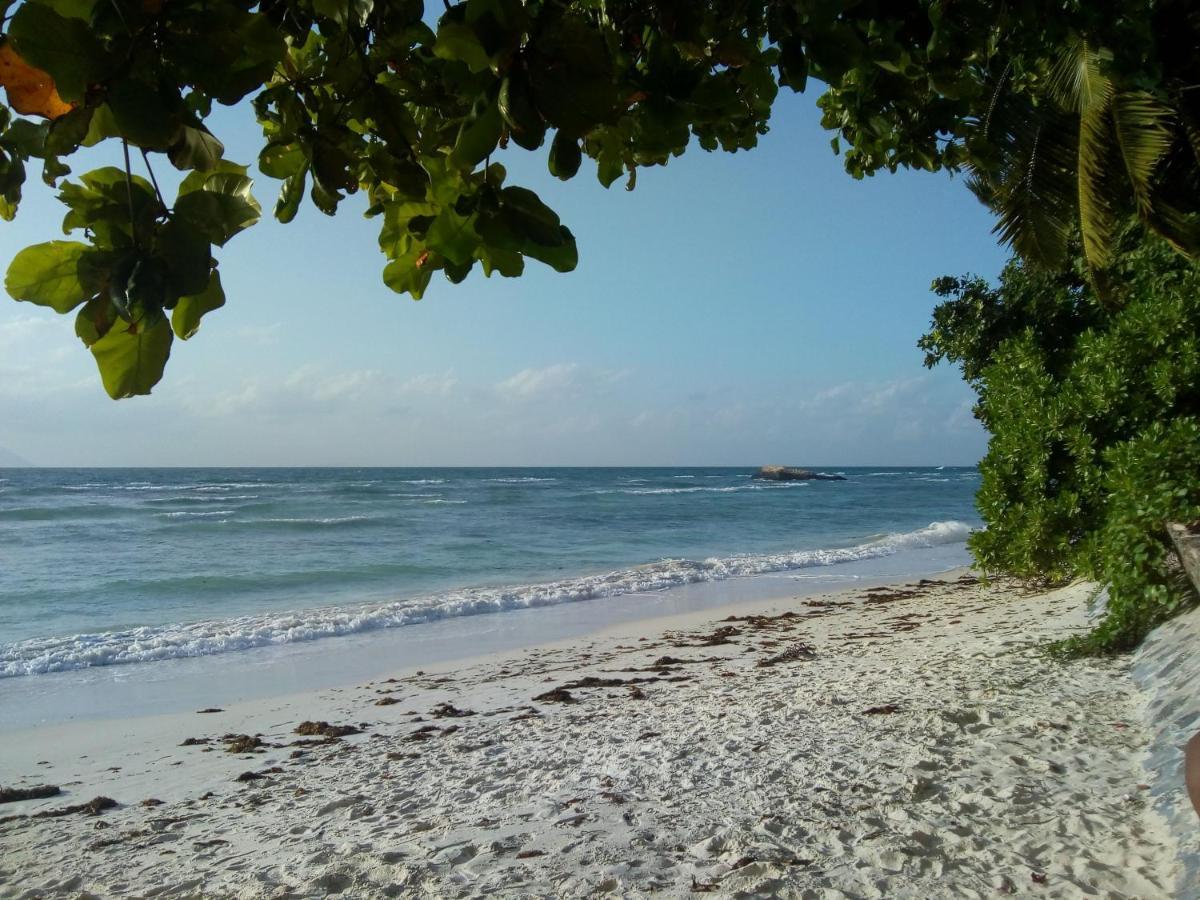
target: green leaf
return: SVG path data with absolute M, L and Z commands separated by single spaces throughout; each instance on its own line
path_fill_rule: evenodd
M 803 49 L 802 42 L 797 36 L 780 42 L 779 73 L 779 84 L 788 87 L 797 92 L 804 92 L 806 87 L 809 73 L 809 64 L 808 59 Z
M 64 233 L 79 229 L 89 229 L 93 245 L 103 249 L 114 249 L 131 246 L 130 209 L 130 187 L 135 220 L 140 234 L 148 233 L 156 227 L 155 223 L 163 210 L 150 183 L 136 174 L 127 181 L 124 170 L 114 167 L 104 167 L 83 174 L 80 178 L 81 184 L 63 183 L 58 198 L 70 209 L 63 221 Z
M 270 15 L 248 12 L 232 4 L 185 6 L 168 16 L 169 26 L 162 35 L 165 55 L 177 69 L 179 82 L 193 85 L 206 96 L 228 105 L 234 105 L 248 93 L 261 87 L 286 52 L 284 33 L 274 24 Z
M 186 340 L 193 336 L 199 328 L 202 317 L 207 313 L 225 305 L 225 296 L 218 271 L 213 269 L 208 285 L 201 293 L 181 298 L 172 313 L 171 324 L 173 331 L 179 338 Z
M 521 70 L 517 70 L 505 77 L 501 84 L 498 101 L 501 114 L 510 131 L 513 140 L 524 149 L 533 150 L 541 146 L 544 140 L 546 129 L 546 123 L 534 104 L 531 89 L 527 78 Z
M 561 243 L 564 239 L 558 215 L 539 198 L 533 191 L 518 187 L 509 187 L 501 190 L 501 203 L 504 210 L 520 228 L 524 236 L 535 243 L 551 246 Z
M 270 177 L 280 179 L 286 179 L 307 167 L 307 159 L 300 144 L 296 141 L 287 143 L 270 143 L 260 152 L 258 164 L 261 172 Z
M 85 141 L 90 130 L 90 125 L 95 109 L 81 106 L 49 123 L 44 148 L 47 155 L 63 155 L 73 153 Z
M 570 230 L 561 224 L 558 216 L 538 198 L 534 192 L 519 187 L 509 187 L 500 192 L 499 205 L 496 211 L 479 217 L 476 230 L 489 249 L 515 251 L 544 263 L 561 272 L 573 270 L 579 262 L 576 241 Z
M 149 394 L 154 386 L 161 380 L 174 337 L 166 317 L 160 314 L 146 317 L 136 323 L 119 321 L 89 347 L 97 363 L 105 389 L 113 399 Z
M 85 21 L 90 21 L 97 0 L 38 0 L 66 18 L 75 18 Z
M 493 102 L 483 102 L 477 115 L 473 114 L 462 126 L 450 157 L 453 164 L 462 169 L 471 170 L 488 156 L 497 146 L 503 127 L 503 123 L 498 105 Z
M 310 198 L 319 211 L 329 216 L 334 216 L 337 211 L 338 204 L 343 197 L 339 192 L 328 190 L 315 176 L 309 194 Z
M 506 277 L 518 277 L 524 273 L 524 259 L 521 254 L 515 251 L 496 247 L 481 246 L 476 253 L 486 277 L 490 277 L 494 271 Z
M 185 124 L 177 140 L 168 150 L 168 156 L 171 162 L 177 169 L 207 172 L 212 170 L 224 154 L 224 145 L 199 121 L 194 124 Z
M 383 280 L 388 287 L 398 293 L 408 293 L 416 300 L 420 300 L 431 279 L 434 267 L 429 262 L 427 253 L 415 248 L 402 256 L 389 262 L 383 272 Z
M 472 217 L 461 216 L 452 209 L 446 208 L 440 213 L 429 226 L 425 236 L 425 242 L 429 249 L 438 253 L 455 265 L 462 265 L 472 258 L 475 249 L 479 243 L 479 237 L 472 227 Z
M 444 20 L 437 30 L 437 35 L 433 50 L 434 55 L 442 59 L 461 62 L 474 72 L 481 72 L 487 70 L 490 64 L 489 56 L 473 29 L 464 23 Z
M 284 180 L 274 212 L 278 221 L 285 224 L 291 222 L 295 217 L 303 200 L 308 169 L 306 165 L 298 172 Z
M 181 182 L 178 192 L 179 196 L 204 189 L 210 177 L 215 174 L 223 174 L 240 176 L 248 178 L 248 167 L 222 158 L 216 164 L 211 172 L 202 172 L 194 171 L 185 176 Z
M 179 217 L 175 217 L 163 226 L 157 237 L 156 251 L 166 265 L 166 276 L 172 299 L 201 292 L 208 283 L 211 264 L 211 245 L 205 236 Z
M 577 173 L 581 165 L 582 153 L 578 140 L 559 130 L 552 143 L 548 161 L 549 170 L 552 175 L 563 180 L 569 180 Z
M 5 285 L 7 292 L 15 299 L 49 307 L 60 313 L 67 313 L 97 293 L 103 284 L 104 273 L 97 258 L 99 254 L 87 245 L 79 242 L 53 241 L 24 248 L 14 258 L 7 271 Z
M 528 52 L 528 73 L 536 107 L 549 124 L 577 135 L 585 135 L 596 126 L 614 120 L 618 111 L 618 99 L 613 77 L 613 62 L 604 38 L 594 25 L 574 16 L 565 16 L 542 34 Z
M 109 106 L 105 103 L 95 107 L 89 125 L 89 129 L 82 142 L 83 146 L 90 147 L 107 138 L 120 136 L 120 130 Z
M 354 162 L 349 153 L 338 142 L 321 134 L 314 143 L 312 149 L 312 162 L 311 169 L 314 181 L 319 183 L 324 191 L 332 195 L 337 195 L 339 190 L 353 191 L 358 184 L 351 169 Z
M 86 346 L 90 347 L 109 331 L 114 323 L 119 320 L 118 313 L 106 295 L 90 300 L 80 308 L 76 316 L 75 329 L 77 335 Z
M 563 234 L 561 242 L 556 245 L 543 245 L 532 242 L 525 244 L 522 249 L 523 254 L 544 263 L 559 272 L 571 272 L 578 266 L 578 253 L 576 241 L 571 231 L 562 225 L 561 230 Z
M 125 77 L 114 82 L 109 88 L 106 99 L 116 125 L 122 135 L 132 143 L 144 148 L 165 151 L 179 139 L 185 110 L 177 89 L 170 89 L 160 84 L 154 84 L 132 77 Z
M 26 119 L 16 119 L 4 134 L 5 144 L 24 157 L 40 157 L 44 155 L 46 138 L 49 130 L 49 123 L 36 124 Z
M 59 95 L 67 102 L 83 102 L 88 85 L 101 80 L 108 61 L 102 46 L 90 29 L 88 23 L 78 18 L 66 18 L 45 4 L 33 0 L 21 4 L 9 24 L 8 35 L 22 58 L 31 65 L 44 70 L 52 76 Z
M 176 201 L 174 212 L 213 243 L 222 246 L 234 235 L 257 222 L 261 214 L 261 208 L 250 192 L 252 180 L 244 175 L 218 171 L 206 176 L 201 189 L 184 194 Z

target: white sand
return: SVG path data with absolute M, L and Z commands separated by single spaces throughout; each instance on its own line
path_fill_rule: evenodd
M 60 784 L 63 797 L 0 805 L 0 816 L 54 809 L 106 794 L 122 805 L 102 814 L 0 823 L 0 897 L 97 895 L 243 897 L 487 896 L 682 895 L 918 898 L 1020 896 L 1167 898 L 1176 877 L 1175 843 L 1149 802 L 1141 761 L 1147 741 L 1127 660 L 1050 661 L 1031 644 L 1082 629 L 1087 586 L 1030 596 L 1003 582 L 986 587 L 950 581 L 924 585 L 912 596 L 854 593 L 752 604 L 756 613 L 798 615 L 766 622 L 716 622 L 729 611 L 688 616 L 395 681 L 244 704 L 222 712 L 96 722 L 7 733 L 0 751 L 0 784 Z M 365 733 L 308 749 L 291 746 L 304 719 L 370 724 Z M 181 748 L 183 738 L 258 732 L 270 746 L 258 754 L 226 754 L 220 741 Z M 585 677 L 655 680 L 632 685 L 568 688 L 576 703 L 533 701 L 533 696 Z M 761 666 L 768 658 L 803 644 L 816 653 Z M 433 718 L 430 711 L 444 701 L 473 715 Z M 725 643 L 701 644 L 720 627 L 736 628 Z M 663 655 L 689 661 L 648 670 Z M 233 779 L 247 770 L 268 775 L 242 784 Z

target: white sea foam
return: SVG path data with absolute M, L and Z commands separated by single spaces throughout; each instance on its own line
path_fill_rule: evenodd
M 167 497 L 154 497 L 146 498 L 143 502 L 158 504 L 212 502 L 225 503 L 229 501 L 259 499 L 259 494 L 242 494 L 232 495 L 228 494 L 214 495 L 204 494 L 206 495 L 186 495 Z
M 508 484 L 543 483 L 555 482 L 559 479 L 551 477 L 537 477 L 530 476 L 526 477 L 507 477 L 483 479 L 485 483 Z
M 196 518 L 207 518 L 232 515 L 235 511 L 227 509 L 223 510 L 185 511 L 172 511 L 154 514 L 159 518 L 179 519 Z
M 379 517 L 364 515 L 351 515 L 349 516 L 327 517 L 280 517 L 246 520 L 246 524 L 291 524 L 314 525 L 335 525 L 374 520 Z
M 807 482 L 780 482 L 776 483 L 713 487 L 694 486 L 665 488 L 632 488 L 610 489 L 597 489 L 592 493 L 601 494 L 608 494 L 617 493 L 629 495 L 663 495 L 697 493 L 730 493 L 746 491 L 782 490 L 809 486 Z
M 75 669 L 209 655 L 423 623 L 455 617 L 541 607 L 665 589 L 694 583 L 833 565 L 895 554 L 902 551 L 961 542 L 971 533 L 968 524 L 945 520 L 911 532 L 895 533 L 849 547 L 803 550 L 790 553 L 734 556 L 701 560 L 669 559 L 630 569 L 533 585 L 461 590 L 414 600 L 371 606 L 322 608 L 285 614 L 264 614 L 178 625 L 149 626 L 119 631 L 35 639 L 0 645 L 0 677 L 22 676 Z
M 400 483 L 411 484 L 442 484 L 446 483 L 446 479 L 438 479 L 414 479 L 400 480 Z

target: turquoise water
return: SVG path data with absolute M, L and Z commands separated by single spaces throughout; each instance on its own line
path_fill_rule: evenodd
M 769 483 L 752 480 L 752 468 L 646 469 L 0 469 L 0 678 L 107 665 L 132 665 L 182 657 L 216 655 L 375 630 L 572 602 L 605 603 L 604 599 L 702 582 L 779 572 L 833 571 L 866 559 L 910 555 L 930 547 L 958 547 L 979 520 L 972 501 L 979 478 L 974 468 L 839 468 L 846 482 Z

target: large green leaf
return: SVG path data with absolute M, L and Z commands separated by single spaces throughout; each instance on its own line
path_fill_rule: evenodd
M 600 32 L 579 17 L 565 16 L 540 35 L 537 45 L 528 54 L 528 73 L 536 108 L 549 123 L 572 134 L 583 135 L 598 125 L 613 120 L 619 110 L 612 59 L 604 39 Z
M 77 335 L 86 346 L 90 347 L 106 334 L 115 322 L 120 319 L 117 311 L 107 296 L 99 296 L 90 300 L 79 309 L 76 316 L 75 329 Z
M 581 165 L 582 153 L 578 140 L 559 130 L 552 143 L 548 161 L 549 170 L 552 175 L 563 180 L 568 180 L 574 177 Z
M 211 171 L 224 154 L 224 145 L 201 123 L 197 121 L 193 124 L 185 124 L 175 142 L 168 150 L 168 157 L 175 167 L 182 170 L 195 170 L 205 172 Z
M 287 179 L 308 166 L 307 158 L 299 142 L 292 141 L 287 143 L 271 142 L 260 152 L 258 164 L 260 170 L 267 176 L 278 179 Z
M 177 89 L 131 77 L 117 79 L 108 89 L 107 104 L 112 113 L 114 121 L 121 134 L 132 143 L 144 148 L 165 151 L 180 139 L 185 109 Z
M 261 87 L 286 52 L 284 34 L 271 20 L 271 16 L 247 12 L 233 4 L 194 5 L 190 10 L 187 4 L 180 4 L 182 8 L 168 17 L 161 36 L 168 56 L 178 69 L 180 82 L 193 84 L 208 96 L 224 104 L 234 105 L 248 93 Z
M 248 178 L 248 167 L 225 159 L 220 159 L 210 172 L 193 171 L 184 177 L 180 184 L 178 191 L 179 196 L 204 189 L 211 177 L 217 174 L 233 175 Z
M 67 313 L 97 293 L 103 283 L 104 274 L 99 254 L 87 245 L 78 242 L 52 241 L 24 248 L 13 259 L 7 271 L 5 285 L 7 292 L 15 299 L 49 307 L 60 313 Z
M 202 317 L 207 313 L 223 306 L 225 302 L 225 296 L 218 271 L 214 270 L 206 287 L 201 293 L 181 298 L 172 313 L 171 324 L 174 333 L 183 340 L 189 339 L 199 329 Z
M 543 143 L 546 131 L 545 121 L 534 104 L 531 87 L 523 71 L 518 69 L 503 79 L 498 96 L 499 109 L 514 141 L 520 146 L 528 150 L 537 149 Z
M 388 287 L 398 293 L 408 293 L 416 300 L 420 300 L 432 277 L 433 266 L 429 264 L 428 255 L 425 251 L 414 248 L 407 253 L 389 262 L 383 272 L 383 280 Z
M 578 266 L 578 253 L 576 241 L 571 231 L 562 225 L 562 238 L 560 242 L 554 245 L 545 245 L 529 242 L 523 246 L 522 251 L 525 255 L 548 265 L 555 270 L 563 273 L 572 271 Z
M 257 222 L 261 215 L 261 208 L 250 192 L 253 181 L 246 176 L 235 172 L 217 171 L 207 176 L 199 190 L 193 190 L 179 197 L 174 208 L 175 214 L 199 231 L 211 242 L 222 246 L 234 235 Z
M 494 102 L 485 101 L 478 104 L 477 110 L 463 123 L 451 155 L 451 162 L 460 168 L 470 170 L 485 159 L 496 147 L 501 135 L 503 123 L 498 105 Z
M 175 298 L 200 293 L 209 282 L 211 264 L 211 247 L 207 237 L 180 217 L 175 217 L 163 226 L 158 235 L 155 247 L 157 254 L 167 266 L 165 273 L 171 296 Z
M 438 29 L 433 51 L 436 56 L 445 60 L 462 62 L 474 72 L 481 72 L 489 68 L 490 62 L 488 54 L 473 29 L 465 23 L 444 20 Z
M 174 338 L 166 316 L 157 315 L 132 323 L 118 321 L 101 337 L 89 347 L 97 363 L 105 389 L 113 400 L 148 394 L 161 379 Z
M 510 187 L 500 192 L 498 209 L 486 215 L 480 215 L 475 229 L 489 249 L 515 251 L 544 263 L 561 272 L 572 271 L 578 264 L 578 255 L 576 241 L 571 231 L 560 223 L 559 217 L 532 192 L 524 188 Z
M 294 219 L 304 198 L 308 169 L 307 164 L 297 172 L 284 180 L 274 212 L 277 219 L 282 223 L 289 223 Z
M 430 249 L 440 254 L 455 265 L 464 265 L 472 258 L 475 249 L 479 243 L 479 237 L 472 226 L 473 218 L 460 215 L 452 209 L 447 208 L 434 218 L 426 233 L 425 242 Z

